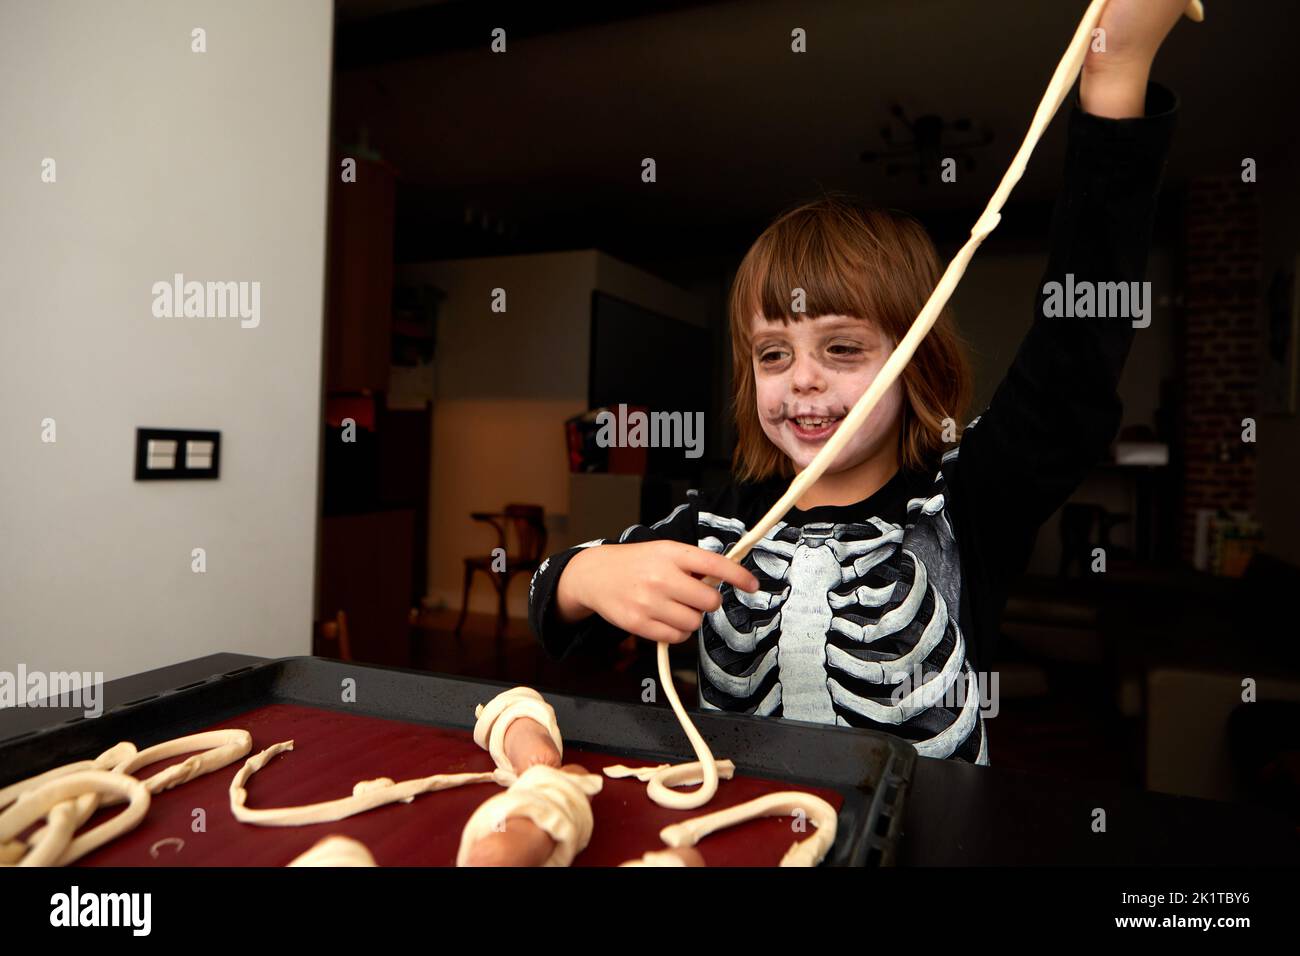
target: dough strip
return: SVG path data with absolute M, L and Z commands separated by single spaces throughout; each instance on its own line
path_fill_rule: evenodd
M 239 822 L 265 826 L 299 826 L 336 821 L 398 801 L 410 802 L 415 796 L 470 784 L 494 782 L 505 786 L 502 771 L 435 775 L 394 783 L 384 778 L 356 783 L 352 796 L 307 805 L 275 808 L 250 808 L 246 806 L 248 779 L 279 753 L 292 750 L 294 742 L 290 740 L 275 744 L 248 759 L 233 778 L 229 790 L 231 812 Z
M 678 848 L 696 845 L 704 837 L 716 831 L 761 817 L 791 815 L 802 810 L 808 822 L 816 828 L 812 835 L 792 845 L 784 855 L 779 865 L 783 867 L 811 867 L 819 864 L 833 844 L 837 830 L 838 814 L 830 804 L 815 795 L 793 791 L 785 791 L 765 795 L 735 806 L 668 826 L 660 831 L 660 838 L 670 847 Z

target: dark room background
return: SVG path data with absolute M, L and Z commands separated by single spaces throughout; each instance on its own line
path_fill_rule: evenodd
M 740 257 L 781 210 L 832 190 L 911 212 L 927 227 L 945 261 L 967 236 L 1014 153 L 1079 12 L 1070 4 L 926 0 L 625 3 L 570 7 L 392 0 L 339 0 L 335 32 L 333 164 L 356 159 L 358 183 L 331 189 L 325 398 L 326 442 L 318 604 L 322 623 L 348 613 L 351 654 L 359 659 L 546 683 L 604 697 L 642 671 L 635 641 L 617 659 L 554 665 L 527 633 L 527 573 L 511 581 L 503 602 L 484 575 L 475 577 L 459 634 L 467 559 L 487 555 L 498 541 L 489 517 L 516 503 L 534 506 L 548 552 L 665 516 L 690 488 L 726 477 L 733 445 L 726 296 Z M 1155 463 L 1133 464 L 1121 453 L 1101 465 L 1046 526 L 1003 619 L 1002 714 L 990 725 L 994 763 L 1221 799 L 1268 798 L 1232 741 L 1243 673 L 1280 698 L 1300 700 L 1296 645 L 1277 625 L 1300 574 L 1300 506 L 1296 502 L 1295 271 L 1300 242 L 1293 93 L 1277 89 L 1300 19 L 1292 3 L 1214 4 L 1214 30 L 1183 28 L 1157 59 L 1154 76 L 1181 98 L 1150 262 L 1154 320 L 1138 334 L 1122 383 L 1124 443 L 1156 453 Z M 951 302 L 977 373 L 972 416 L 986 403 L 1029 325 L 1062 167 L 1066 102 Z M 619 400 L 704 413 L 703 455 L 662 455 L 575 473 L 566 450 L 566 421 Z M 1073 559 L 1101 543 L 1110 557 L 1103 576 Z M 1257 442 L 1226 441 L 1247 417 L 1258 421 Z M 955 183 L 936 175 L 941 157 L 958 159 Z M 793 29 L 805 30 L 808 53 L 791 53 Z M 358 424 L 357 442 L 340 444 L 345 419 Z M 493 29 L 505 29 L 505 52 L 491 51 Z M 621 315 L 637 334 L 615 335 Z

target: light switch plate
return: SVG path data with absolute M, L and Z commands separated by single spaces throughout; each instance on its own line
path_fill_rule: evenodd
M 191 440 L 186 441 L 185 450 L 185 467 L 190 470 L 211 468 L 214 443 L 206 440 Z
M 220 432 L 161 428 L 137 428 L 135 455 L 135 481 L 215 479 L 219 478 Z

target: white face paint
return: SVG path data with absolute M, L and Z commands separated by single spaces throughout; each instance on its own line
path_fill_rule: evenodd
M 789 457 L 797 471 L 803 470 L 837 429 L 893 351 L 893 344 L 871 321 L 840 315 L 826 315 L 783 324 L 755 315 L 752 324 L 752 355 L 759 420 L 768 439 Z M 903 397 L 901 382 L 896 381 L 886 392 L 864 424 L 835 458 L 825 474 L 840 473 L 872 461 L 896 461 Z M 801 425 L 796 418 L 832 419 L 822 425 Z

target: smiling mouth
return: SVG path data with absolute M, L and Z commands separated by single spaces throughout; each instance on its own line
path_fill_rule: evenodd
M 787 419 L 787 423 L 796 437 L 805 441 L 821 441 L 828 437 L 835 431 L 844 416 L 837 417 L 803 417 Z

